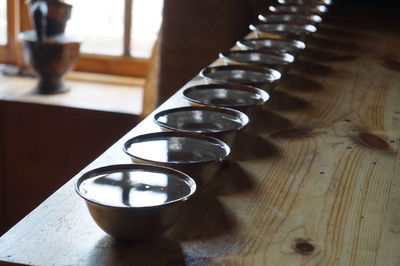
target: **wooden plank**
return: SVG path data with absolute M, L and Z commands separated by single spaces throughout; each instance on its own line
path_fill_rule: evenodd
M 20 30 L 20 6 L 19 1 L 7 0 L 7 34 L 8 38 L 7 47 L 7 63 L 21 65 L 22 61 L 20 50 L 18 43 L 17 35 L 19 34 Z
M 130 76 L 132 77 L 145 78 L 147 74 L 148 64 L 148 60 L 142 59 L 119 56 L 92 55 L 86 54 L 81 54 L 74 68 L 75 70 L 80 71 L 100 73 L 115 75 Z
M 119 85 L 137 87 L 142 87 L 145 85 L 146 79 L 142 78 L 137 78 L 124 76 L 120 76 L 105 74 L 99 74 L 95 73 L 83 72 L 69 71 L 65 76 L 66 80 L 82 81 L 89 82 L 106 84 L 115 85 Z
M 400 121 L 400 54 L 398 49 L 400 41 L 397 24 L 390 23 L 390 12 L 379 13 L 379 9 L 373 7 L 374 21 L 368 12 L 346 5 L 339 14 L 330 16 L 313 38 L 309 40 L 309 47 L 271 94 L 271 99 L 252 127 L 239 135 L 234 147 L 236 151 L 230 162 L 220 171 L 218 177 L 181 216 L 181 221 L 170 231 L 156 240 L 133 244 L 117 242 L 105 234 L 94 224 L 83 202 L 73 191 L 77 176 L 72 179 L 0 239 L 0 260 L 31 264 L 44 264 L 144 265 L 215 264 L 244 265 L 399 265 L 400 238 L 398 234 Z M 158 131 L 150 116 L 117 142 L 82 172 L 99 166 L 130 161 L 120 149 L 128 138 L 144 132 Z M 187 105 L 178 92 L 158 109 Z M 201 79 L 195 78 L 189 85 L 204 83 Z
M 155 110 L 158 104 L 157 102 L 158 96 L 158 84 L 159 80 L 158 79 L 159 68 L 160 46 L 160 39 L 158 38 L 153 48 L 152 53 L 149 64 L 149 70 L 144 87 L 143 104 L 143 108 L 142 117 L 145 117 Z
M 0 63 L 6 63 L 7 61 L 7 51 L 6 46 L 0 46 Z
M 124 44 L 123 51 L 123 55 L 126 56 L 130 56 L 131 54 L 130 49 L 131 51 L 131 38 L 132 18 L 132 7 L 133 1 L 131 0 L 125 0 L 124 17 L 124 41 L 123 46 Z

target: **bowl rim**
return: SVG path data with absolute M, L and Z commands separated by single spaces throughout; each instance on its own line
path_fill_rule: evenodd
M 269 68 L 261 66 L 253 65 L 246 65 L 242 64 L 240 65 L 222 65 L 210 67 L 206 67 L 202 69 L 201 68 L 200 74 L 199 72 L 200 77 L 210 80 L 214 81 L 216 79 L 206 76 L 210 73 L 213 73 L 219 71 L 226 71 L 239 70 L 253 72 L 257 72 L 262 74 L 267 75 L 268 79 L 267 81 L 254 82 L 248 81 L 250 82 L 245 84 L 260 84 L 269 83 L 271 84 L 278 81 L 281 77 L 281 73 L 279 71 Z
M 231 50 L 219 53 L 219 57 L 223 59 L 227 60 L 231 62 L 235 62 L 253 64 L 266 67 L 275 65 L 278 66 L 287 66 L 295 62 L 295 57 L 289 53 L 282 51 L 272 53 L 268 53 L 260 51 L 252 50 Z M 258 54 L 269 57 L 274 58 L 283 62 L 275 64 L 273 63 L 270 64 L 266 63 L 260 63 L 258 64 L 254 62 L 250 61 L 242 61 L 236 60 L 232 58 L 231 57 L 232 54 Z
M 230 154 L 231 150 L 228 144 L 214 137 L 202 134 L 190 132 L 178 131 L 164 131 L 162 132 L 156 132 L 143 134 L 135 136 L 129 139 L 125 142 L 123 146 L 123 150 L 126 154 L 132 158 L 140 160 L 145 162 L 165 165 L 169 166 L 184 165 L 184 164 L 193 165 L 216 162 L 221 162 L 227 158 Z M 165 162 L 147 159 L 131 154 L 128 150 L 130 145 L 133 143 L 148 139 L 156 138 L 159 137 L 182 137 L 200 139 L 205 140 L 218 145 L 225 151 L 225 156 L 215 159 L 211 159 L 199 161 L 175 162 L 174 161 L 170 162 Z
M 147 164 L 115 164 L 113 165 L 109 165 L 96 168 L 88 171 L 79 176 L 75 183 L 75 192 L 82 198 L 86 201 L 100 206 L 121 209 L 148 209 L 161 207 L 188 200 L 190 198 L 196 193 L 197 189 L 197 185 L 194 179 L 187 174 L 175 169 L 163 166 Z M 80 190 L 80 186 L 85 180 L 101 175 L 109 174 L 118 172 L 122 172 L 124 170 L 147 170 L 145 169 L 155 172 L 170 174 L 181 179 L 183 179 L 190 189 L 190 193 L 186 196 L 175 200 L 169 201 L 159 205 L 143 206 L 138 207 L 134 206 L 117 206 L 109 204 L 106 204 L 96 200 L 87 198 Z
M 270 98 L 269 94 L 265 91 L 261 89 L 252 86 L 240 84 L 232 83 L 214 83 L 210 84 L 206 84 L 191 86 L 183 89 L 181 93 L 184 99 L 194 103 L 199 104 L 206 106 L 210 106 L 230 108 L 241 108 L 257 106 L 261 106 L 267 102 Z M 220 105 L 212 104 L 207 104 L 199 100 L 193 99 L 195 98 L 190 98 L 187 94 L 195 90 L 208 90 L 211 89 L 219 89 L 236 90 L 245 91 L 259 95 L 262 100 L 255 103 L 257 104 L 246 104 L 238 105 L 218 104 Z
M 248 116 L 244 113 L 238 110 L 230 108 L 225 108 L 212 106 L 208 106 L 204 105 L 205 106 L 186 106 L 167 109 L 161 111 L 154 114 L 153 119 L 154 122 L 161 127 L 172 130 L 186 132 L 193 132 L 208 135 L 224 133 L 237 132 L 243 129 L 248 126 L 250 120 Z M 169 126 L 158 121 L 157 119 L 161 116 L 176 112 L 192 111 L 196 111 L 196 110 L 213 112 L 223 114 L 234 116 L 239 119 L 241 124 L 239 127 L 231 129 L 218 131 L 194 131 L 176 128 L 176 127 Z
M 295 51 L 300 51 L 305 50 L 306 46 L 305 42 L 299 40 L 287 38 L 278 39 L 276 38 L 272 38 L 265 37 L 261 38 L 253 38 L 243 39 L 236 42 L 237 46 L 242 49 L 243 48 L 256 51 L 261 51 L 264 49 L 274 49 L 273 47 L 269 47 L 261 48 L 257 49 L 246 44 L 248 42 L 261 42 L 268 41 L 272 43 L 288 43 L 293 45 Z M 291 54 L 290 51 L 282 50 L 287 53 Z

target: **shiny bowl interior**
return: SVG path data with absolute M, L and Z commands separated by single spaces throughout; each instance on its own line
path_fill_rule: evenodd
M 180 208 L 196 191 L 196 184 L 194 180 L 186 174 L 169 168 L 151 165 L 135 164 L 126 164 L 124 165 L 112 165 L 99 168 L 90 171 L 84 174 L 77 180 L 75 188 L 77 193 L 86 201 L 89 211 L 95 221 L 104 231 L 113 236 L 118 238 L 136 240 L 141 240 L 154 237 L 160 234 L 174 224 Z
M 236 83 L 251 85 L 265 84 L 269 83 L 271 84 L 279 80 L 281 76 L 280 72 L 269 68 L 256 66 L 244 65 L 230 65 L 226 66 L 222 66 L 210 67 L 205 68 L 200 71 L 200 76 L 217 82 Z
M 151 133 L 137 136 L 130 139 L 125 143 L 123 148 L 126 154 L 132 157 L 132 158 L 151 163 L 159 163 L 167 165 L 184 164 L 190 164 L 214 162 L 219 162 L 225 159 L 230 154 L 230 147 L 223 142 L 215 138 L 200 134 L 185 132 L 172 131 L 170 132 L 165 132 Z
M 219 57 L 229 61 L 252 64 L 269 67 L 273 69 L 280 70 L 274 67 L 278 66 L 285 66 L 289 65 L 294 62 L 295 59 L 293 55 L 283 52 L 269 53 L 265 53 L 254 51 L 242 51 L 244 50 L 237 51 L 233 51 L 224 52 L 219 54 Z
M 272 5 L 268 7 L 269 11 L 273 12 L 274 13 L 288 13 L 307 14 L 323 14 L 327 12 L 328 8 L 324 5 L 314 5 L 310 6 L 306 5 Z
M 317 24 L 322 22 L 322 18 L 318 15 L 298 14 L 293 13 L 291 14 L 260 14 L 258 17 L 259 20 L 264 23 L 286 23 L 305 24 Z
M 237 42 L 238 47 L 243 50 L 270 51 L 275 52 L 273 51 L 287 52 L 293 54 L 295 54 L 302 50 L 303 50 L 307 47 L 304 42 L 297 40 L 284 40 L 268 38 L 254 38 L 250 39 L 245 39 Z
M 317 28 L 313 25 L 310 24 L 302 25 L 286 24 L 280 23 L 282 24 L 266 24 L 250 25 L 250 30 L 258 32 L 276 34 L 286 34 L 299 36 L 306 35 L 313 33 L 317 31 Z
M 153 120 L 161 127 L 172 130 L 192 132 L 204 134 L 222 133 L 226 133 L 238 131 L 244 128 L 249 122 L 249 118 L 242 112 L 232 109 L 201 106 L 189 106 L 187 107 L 183 107 L 170 109 L 158 112 L 154 115 Z
M 269 98 L 268 93 L 262 90 L 253 87 L 237 84 L 226 84 L 218 83 L 216 84 L 200 85 L 189 87 L 183 90 L 182 94 L 184 98 L 194 103 L 205 105 L 221 107 L 238 108 L 245 107 L 260 106 L 264 104 Z

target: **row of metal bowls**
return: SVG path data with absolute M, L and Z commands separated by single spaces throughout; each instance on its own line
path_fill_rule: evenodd
M 76 183 L 76 192 L 85 199 L 90 213 L 96 222 L 104 231 L 117 238 L 135 240 L 141 240 L 158 236 L 175 223 L 181 209 L 194 194 L 198 186 L 202 187 L 213 178 L 223 160 L 230 154 L 232 144 L 237 132 L 243 129 L 256 118 L 257 112 L 269 97 L 267 92 L 273 88 L 306 46 L 306 37 L 317 30 L 317 26 L 322 20 L 322 15 L 330 4 L 330 0 L 277 0 L 277 5 L 269 6 L 266 14 L 260 14 L 259 19 L 262 24 L 250 25 L 250 29 L 254 31 L 256 38 L 238 41 L 237 46 L 242 50 L 230 50 L 219 55 L 225 65 L 203 68 L 199 74 L 208 84 L 189 87 L 182 90 L 180 95 L 189 102 L 189 106 L 167 109 L 154 114 L 153 121 L 161 128 L 160 132 L 138 135 L 126 141 L 123 147 L 124 152 L 132 158 L 133 164 L 106 166 L 92 170 L 82 175 Z

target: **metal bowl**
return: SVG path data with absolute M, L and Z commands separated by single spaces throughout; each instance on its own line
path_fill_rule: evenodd
M 304 40 L 305 36 L 309 35 L 317 31 L 317 29 L 314 25 L 308 24 L 302 25 L 286 24 L 280 23 L 282 24 L 260 24 L 256 25 L 252 24 L 249 26 L 250 30 L 254 31 L 259 38 L 261 34 L 270 35 L 274 37 L 284 36 L 286 38 L 293 39 L 297 39 Z
M 286 13 L 306 14 L 311 14 L 322 15 L 325 13 L 327 13 L 328 9 L 325 5 L 276 5 L 272 5 L 268 7 L 268 11 L 275 13 L 283 13 L 288 14 Z
M 132 159 L 134 163 L 149 163 L 173 168 L 184 172 L 191 176 L 198 184 L 203 184 L 211 180 L 219 168 L 221 163 L 230 153 L 230 149 L 228 145 L 222 141 L 212 137 L 195 133 L 173 131 L 169 132 L 165 132 L 151 133 L 137 136 L 130 139 L 125 143 L 123 149 Z
M 268 53 L 253 51 L 235 51 L 231 51 L 225 52 L 219 54 L 219 57 L 223 59 L 228 63 L 235 62 L 257 65 L 265 67 L 276 70 L 283 74 L 288 68 L 295 60 L 294 56 L 288 53 L 282 52 Z
M 260 14 L 258 17 L 259 20 L 264 23 L 285 23 L 300 24 L 307 25 L 305 24 L 310 24 L 314 25 L 322 22 L 322 18 L 318 15 L 298 14 L 293 13 L 291 14 Z
M 156 113 L 153 118 L 154 122 L 163 128 L 168 130 L 172 130 L 198 133 L 203 134 L 217 138 L 229 145 L 233 143 L 235 137 L 238 132 L 248 125 L 249 119 L 247 115 L 237 110 L 233 109 L 202 106 L 189 106 L 187 107 L 173 108 Z
M 183 97 L 192 103 L 210 106 L 234 108 L 234 109 L 239 110 L 247 115 L 251 121 L 253 121 L 256 113 L 260 110 L 262 105 L 268 101 L 269 97 L 268 93 L 260 89 L 248 86 L 238 84 L 216 83 L 217 84 L 200 85 L 189 87 L 182 91 Z
M 328 6 L 333 4 L 333 1 L 331 0 L 278 0 L 276 1 L 280 4 L 287 5 L 326 5 Z
M 181 172 L 168 168 L 151 165 L 133 164 L 112 165 L 95 169 L 83 174 L 76 182 L 76 191 L 86 202 L 89 211 L 95 222 L 107 233 L 119 239 L 140 240 L 152 238 L 163 233 L 175 223 L 180 214 L 181 209 L 196 190 L 196 184 L 192 178 Z
M 209 67 L 205 68 L 200 71 L 200 76 L 212 81 L 222 82 L 227 83 L 236 83 L 253 86 L 261 89 L 268 90 L 274 87 L 281 76 L 280 72 L 272 69 L 263 67 L 248 65 L 230 65 L 228 66 L 223 66 Z
M 289 53 L 293 55 L 297 55 L 298 53 L 306 48 L 306 46 L 304 42 L 297 40 L 284 39 L 264 38 L 252 38 L 250 39 L 245 39 L 237 42 L 236 44 L 240 49 L 245 50 L 251 50 L 263 52 L 285 52 Z

